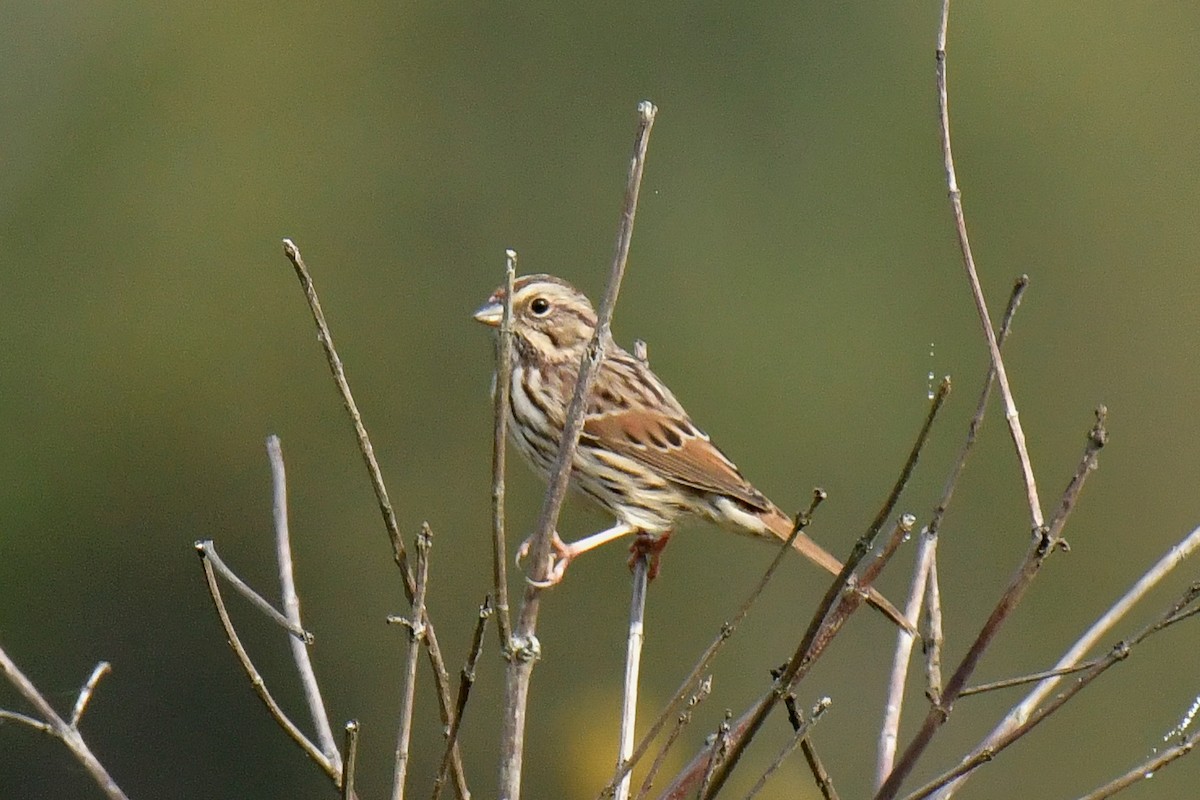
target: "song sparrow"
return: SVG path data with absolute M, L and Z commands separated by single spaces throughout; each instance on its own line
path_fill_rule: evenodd
M 554 535 L 550 583 L 559 582 L 571 560 L 590 549 L 627 534 L 668 535 L 682 516 L 701 516 L 737 533 L 786 540 L 794 530 L 792 520 L 744 478 L 739 470 L 692 421 L 671 392 L 644 362 L 609 340 L 605 358 L 594 383 L 571 473 L 571 484 L 617 518 L 615 526 L 567 545 Z M 518 277 L 514 284 L 512 369 L 509 426 L 512 442 L 545 480 L 557 452 L 581 358 L 598 321 L 586 296 L 561 279 L 546 274 Z M 794 541 L 794 548 L 814 563 L 837 575 L 843 564 L 802 532 Z M 504 291 L 502 286 L 474 314 L 475 319 L 489 326 L 500 326 Z M 870 589 L 867 600 L 905 628 L 909 626 L 899 611 L 879 593 Z

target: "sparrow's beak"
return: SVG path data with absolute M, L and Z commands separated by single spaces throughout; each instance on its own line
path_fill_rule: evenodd
M 487 302 L 475 311 L 473 315 L 474 319 L 482 323 L 491 327 L 500 327 L 503 311 L 503 305 L 498 299 L 490 298 Z

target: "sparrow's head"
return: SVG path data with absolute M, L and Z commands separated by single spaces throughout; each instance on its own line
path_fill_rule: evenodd
M 561 279 L 545 274 L 520 276 L 515 280 L 512 304 L 514 334 L 544 353 L 573 353 L 578 360 L 580 350 L 591 340 L 597 322 L 595 311 L 585 295 Z M 476 320 L 492 327 L 500 327 L 505 290 L 500 286 L 473 315 Z

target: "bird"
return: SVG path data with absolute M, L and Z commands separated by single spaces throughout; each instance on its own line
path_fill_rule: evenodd
M 554 532 L 547 585 L 560 583 L 569 564 L 582 553 L 629 534 L 662 546 L 680 521 L 690 517 L 704 518 L 727 530 L 764 540 L 787 540 L 796 528 L 792 519 L 747 480 L 737 466 L 695 424 L 676 397 L 645 361 L 617 345 L 609 333 L 604 357 L 587 400 L 584 423 L 571 468 L 570 485 L 616 519 L 612 527 L 567 544 Z M 558 449 L 583 355 L 597 327 L 597 315 L 586 295 L 562 279 L 545 273 L 517 277 L 513 283 L 511 369 L 508 428 L 512 443 L 543 480 L 547 480 Z M 843 563 L 801 531 L 792 542 L 801 555 L 836 576 Z M 472 314 L 479 323 L 499 329 L 503 314 L 505 287 L 501 286 Z M 906 617 L 877 590 L 867 589 L 867 600 L 905 630 L 913 630 Z M 528 553 L 528 539 L 518 554 Z

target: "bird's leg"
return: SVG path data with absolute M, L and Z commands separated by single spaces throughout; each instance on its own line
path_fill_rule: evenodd
M 635 541 L 630 545 L 629 569 L 633 569 L 638 558 L 645 556 L 648 560 L 648 569 L 647 576 L 650 581 L 656 578 L 659 570 L 660 560 L 660 555 L 669 542 L 672 532 L 668 530 L 658 534 L 654 534 L 643 531 L 638 531 Z
M 532 585 L 544 588 L 555 585 L 561 581 L 570 562 L 583 553 L 620 537 L 638 531 L 636 527 L 624 523 L 620 523 L 610 528 L 571 543 L 564 543 L 555 531 L 552 535 L 551 544 L 550 564 L 546 581 L 535 581 L 527 578 Z M 528 554 L 532 544 L 531 539 L 526 539 L 517 550 L 518 562 Z

